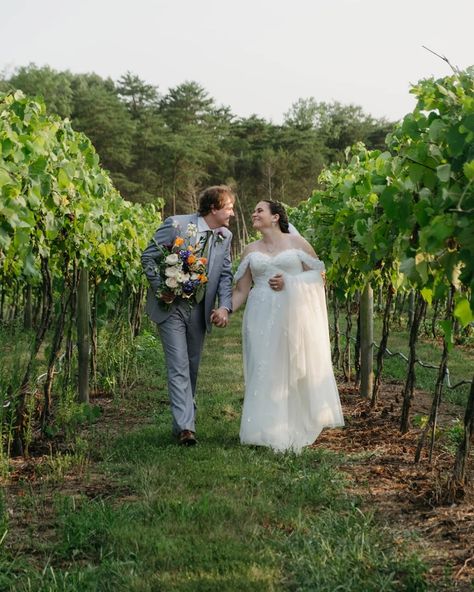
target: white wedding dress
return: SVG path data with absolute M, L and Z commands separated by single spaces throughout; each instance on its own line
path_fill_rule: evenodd
M 247 301 L 243 322 L 243 333 L 245 396 L 241 422 L 240 437 L 241 443 L 268 446 L 278 451 L 291 450 L 297 452 L 315 440 L 324 427 L 342 426 L 344 422 L 337 388 L 332 367 L 324 286 L 321 274 L 325 265 L 299 249 L 288 249 L 272 257 L 260 252 L 252 252 L 242 260 L 235 277 L 238 281 L 249 265 L 254 283 Z M 268 286 L 268 279 L 277 273 L 282 273 L 285 281 L 284 290 L 274 291 Z M 311 270 L 303 271 L 302 262 Z

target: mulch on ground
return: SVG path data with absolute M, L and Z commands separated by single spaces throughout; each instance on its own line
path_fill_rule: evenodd
M 340 467 L 348 474 L 350 491 L 361 496 L 367 509 L 371 508 L 393 529 L 400 532 L 413 531 L 419 536 L 413 539 L 413 544 L 429 566 L 429 579 L 438 583 L 446 581 L 446 590 L 473 590 L 474 582 L 474 491 L 472 487 L 463 491 L 461 499 L 454 504 L 444 503 L 447 482 L 454 464 L 453 446 L 449 447 L 443 434 L 463 414 L 459 407 L 443 403 L 439 415 L 439 432 L 431 463 L 427 462 L 429 442 L 424 447 L 421 461 L 415 465 L 414 457 L 421 432 L 421 428 L 412 428 L 407 434 L 401 434 L 399 429 L 401 402 L 400 398 L 401 388 L 400 384 L 384 384 L 379 403 L 372 409 L 369 401 L 360 399 L 356 386 L 340 385 L 340 392 L 346 423 L 345 428 L 324 431 L 313 446 L 326 448 L 348 455 L 348 460 Z M 412 415 L 428 415 L 431 404 L 431 395 L 417 390 L 414 397 Z M 471 476 L 473 471 L 472 460 L 470 466 Z

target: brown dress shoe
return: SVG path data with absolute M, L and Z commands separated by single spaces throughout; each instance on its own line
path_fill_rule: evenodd
M 179 433 L 178 440 L 179 444 L 181 445 L 188 446 L 192 446 L 197 444 L 197 439 L 196 441 L 195 433 L 189 430 L 183 430 Z

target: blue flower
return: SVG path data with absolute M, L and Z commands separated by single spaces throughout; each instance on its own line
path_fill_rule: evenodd
M 194 291 L 195 287 L 195 282 L 191 280 L 187 280 L 189 281 L 183 282 L 183 292 L 186 294 L 190 294 Z

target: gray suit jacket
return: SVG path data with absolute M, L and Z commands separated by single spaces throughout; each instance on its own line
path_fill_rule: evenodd
M 143 253 L 141 259 L 143 268 L 150 284 L 147 297 L 146 311 L 152 320 L 158 324 L 166 320 L 175 304 L 168 311 L 160 305 L 155 295 L 160 283 L 160 278 L 156 268 L 156 262 L 161 253 L 157 245 L 169 245 L 173 243 L 176 237 L 185 235 L 188 224 L 197 224 L 198 213 L 188 215 L 178 215 L 167 218 L 154 235 L 148 246 Z M 221 228 L 220 232 L 223 236 L 223 241 L 214 241 L 210 253 L 208 268 L 208 279 L 204 301 L 204 312 L 207 331 L 211 331 L 210 315 L 217 297 L 219 307 L 225 307 L 231 310 L 232 302 L 232 279 L 230 249 L 232 234 L 227 228 Z

